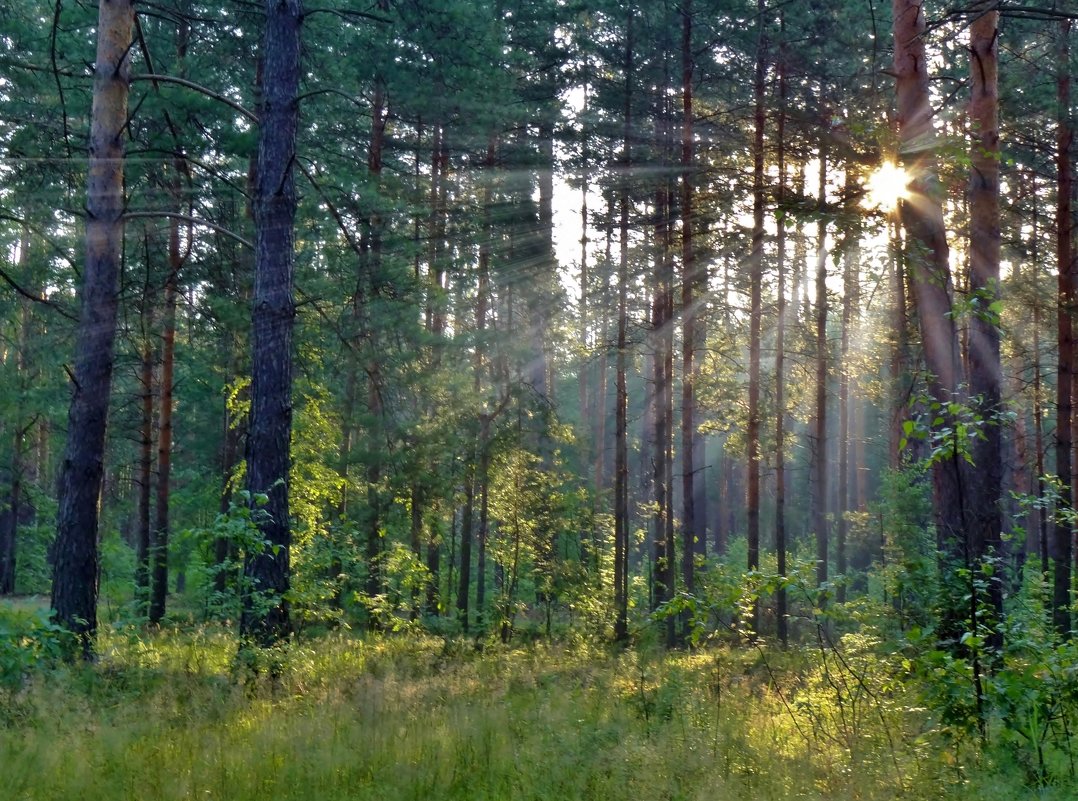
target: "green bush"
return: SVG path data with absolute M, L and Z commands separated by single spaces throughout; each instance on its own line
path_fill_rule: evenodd
M 63 629 L 49 620 L 45 612 L 0 606 L 0 688 L 17 690 L 32 673 L 56 663 L 63 657 L 65 638 L 69 636 Z
M 55 527 L 51 522 L 30 526 L 23 526 L 19 528 L 16 541 L 16 571 L 15 584 L 17 594 L 46 594 L 50 591 L 51 581 L 51 567 L 48 561 L 48 553 L 55 535 Z

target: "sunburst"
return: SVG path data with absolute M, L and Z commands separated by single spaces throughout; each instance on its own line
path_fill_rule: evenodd
M 903 167 L 890 161 L 881 164 L 869 177 L 866 184 L 866 192 L 864 203 L 866 207 L 881 210 L 885 212 L 892 212 L 896 210 L 900 201 L 909 197 L 909 184 L 912 178 Z

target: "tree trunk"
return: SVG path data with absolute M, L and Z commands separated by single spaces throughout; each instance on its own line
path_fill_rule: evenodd
M 17 302 L 19 313 L 19 325 L 15 354 L 18 398 L 15 409 L 8 503 L 8 508 L 5 513 L 0 513 L 0 596 L 14 594 L 16 589 L 17 543 L 19 526 L 24 523 L 23 488 L 28 474 L 26 461 L 27 437 L 37 422 L 36 416 L 24 425 L 23 419 L 31 330 L 31 311 L 28 300 L 19 297 Z M 29 244 L 29 238 L 24 228 L 19 254 L 20 267 L 26 263 L 26 254 Z
M 607 195 L 607 211 L 605 237 L 605 259 L 601 260 L 601 320 L 598 334 L 600 347 L 593 407 L 594 435 L 593 489 L 595 520 L 593 527 L 592 568 L 597 581 L 597 587 L 601 587 L 602 579 L 600 570 L 603 532 L 599 524 L 599 516 L 606 508 L 606 492 L 611 483 L 607 473 L 609 462 L 607 458 L 608 433 L 608 397 L 611 302 L 611 271 L 613 263 L 613 237 L 615 214 L 615 192 Z
M 479 628 L 483 626 L 486 612 L 487 546 L 489 527 L 489 486 L 490 416 L 484 416 L 481 421 L 479 444 L 479 461 L 477 479 L 479 490 L 479 518 L 476 536 L 477 541 L 476 590 L 476 617 Z
M 655 495 L 655 536 L 656 592 L 654 601 L 656 606 L 673 599 L 676 591 L 676 547 L 673 520 L 673 263 L 671 242 L 672 224 L 672 188 L 667 176 L 659 181 L 655 196 L 654 254 L 655 293 L 653 298 L 652 333 L 655 339 L 654 362 L 656 406 L 654 475 Z M 666 89 L 656 96 L 656 141 L 660 161 L 666 174 L 672 145 L 672 123 L 668 97 Z M 666 646 L 673 647 L 676 643 L 676 621 L 673 615 L 666 617 Z M 662 87 L 669 87 L 668 61 L 664 58 Z
M 152 346 L 153 324 L 148 288 L 144 297 L 141 363 L 140 367 L 141 399 L 140 441 L 136 548 L 136 571 L 135 576 L 136 594 L 141 614 L 149 614 L 150 575 L 152 488 L 154 409 L 154 350 Z
M 908 377 L 909 348 L 906 274 L 902 252 L 903 247 L 897 218 L 893 214 L 888 221 L 888 260 L 893 299 L 891 314 L 890 406 L 891 423 L 888 456 L 888 466 L 893 470 L 898 470 L 902 464 L 902 451 L 901 444 L 905 436 L 904 423 L 908 419 L 909 399 L 906 385 Z
M 1075 311 L 1076 295 L 1075 261 L 1072 250 L 1073 226 L 1071 206 L 1072 188 L 1071 150 L 1073 139 L 1070 117 L 1070 91 L 1069 54 L 1070 20 L 1061 20 L 1057 86 L 1058 115 L 1056 159 L 1057 173 L 1056 250 L 1059 287 L 1058 310 L 1058 329 L 1059 367 L 1057 387 L 1056 470 L 1060 486 L 1059 508 L 1070 509 L 1073 502 L 1071 488 L 1072 394 L 1074 347 L 1072 317 Z M 1071 628 L 1071 568 L 1073 554 L 1071 526 L 1057 513 L 1051 544 L 1051 556 L 1054 565 L 1053 578 L 1052 619 L 1057 632 L 1064 637 L 1069 637 Z
M 252 322 L 253 326 L 251 412 L 247 446 L 247 486 L 252 494 L 265 493 L 267 504 L 253 508 L 266 548 L 246 556 L 245 575 L 248 582 L 240 628 L 243 638 L 265 646 L 287 636 L 290 630 L 288 601 L 285 596 L 290 584 L 290 558 L 289 481 L 292 404 L 292 340 L 295 312 L 293 296 L 295 193 L 294 172 L 300 72 L 300 48 L 303 13 L 302 0 L 267 0 L 265 15 L 263 106 L 260 124 L 257 182 L 253 205 L 256 234 L 255 289 Z
M 427 314 L 429 331 L 433 339 L 433 364 L 438 367 L 442 361 L 447 319 L 447 301 L 445 295 L 445 255 L 446 213 L 449 154 L 444 125 L 434 125 L 431 153 L 431 208 L 428 251 L 428 266 L 430 283 Z M 427 541 L 426 564 L 429 574 L 426 592 L 426 607 L 429 614 L 438 615 L 441 610 L 441 556 L 443 540 L 438 526 L 432 521 L 427 521 L 428 535 Z
M 367 308 L 356 308 L 356 316 L 361 322 L 360 336 L 368 349 L 375 349 L 375 353 L 369 355 L 365 371 L 367 382 L 367 413 L 369 417 L 371 446 L 369 450 L 365 476 L 367 487 L 365 520 L 367 577 L 365 590 L 368 598 L 374 598 L 383 591 L 381 560 L 383 545 L 382 529 L 384 512 L 383 491 L 381 485 L 383 473 L 381 435 L 384 418 L 382 372 L 373 326 Z M 381 204 L 381 180 L 385 132 L 388 114 L 383 79 L 376 75 L 373 90 L 371 135 L 368 151 L 368 170 L 374 185 L 376 202 Z M 383 214 L 380 206 L 368 212 L 365 222 L 368 247 L 361 258 L 366 274 L 360 277 L 360 281 L 369 284 L 369 298 L 377 298 L 381 291 Z
M 860 260 L 860 224 L 847 223 L 848 227 L 843 245 L 843 298 L 841 328 L 839 380 L 838 491 L 835 553 L 836 559 L 836 569 L 840 582 L 836 591 L 836 600 L 840 603 L 846 602 L 847 586 L 847 514 L 849 510 L 850 460 L 851 366 L 849 362 L 850 339 Z M 856 185 L 852 172 L 848 167 L 844 194 L 850 207 L 847 211 L 851 219 L 856 219 L 856 211 L 853 207 Z
M 25 440 L 28 427 L 21 426 L 21 420 L 17 420 L 13 440 L 10 487 L 6 514 L 0 515 L 0 582 L 0 596 L 14 594 L 17 562 L 17 534 L 22 515 L 23 478 L 25 467 Z
M 952 284 L 948 260 L 948 247 L 942 212 L 942 191 L 938 180 L 934 147 L 928 146 L 937 139 L 933 129 L 924 38 L 926 25 L 921 3 L 913 0 L 894 0 L 893 5 L 897 113 L 903 165 L 912 178 L 908 189 L 916 200 L 900 203 L 900 218 L 907 234 L 905 252 L 926 365 L 929 398 L 939 406 L 946 428 L 957 430 L 948 405 L 961 399 L 958 394 L 963 379 L 951 298 Z M 941 553 L 955 555 L 955 544 L 964 541 L 966 500 L 964 496 L 962 457 L 954 447 L 950 455 L 937 459 L 933 465 L 933 509 L 938 545 Z M 941 634 L 946 638 L 955 635 L 955 621 L 948 622 Z
M 777 637 L 784 648 L 788 644 L 787 593 L 783 580 L 787 573 L 785 445 L 786 422 L 785 379 L 785 345 L 787 308 L 786 289 L 786 219 L 785 209 L 786 169 L 785 131 L 787 91 L 786 67 L 785 16 L 783 12 L 780 16 L 780 47 L 778 63 L 778 80 L 779 104 L 776 135 L 778 183 L 776 201 L 780 213 L 776 220 L 777 309 L 776 316 L 775 407 L 776 440 L 775 449 L 775 543 L 779 584 L 776 590 L 776 611 Z
M 827 402 L 828 360 L 827 324 L 828 310 L 827 287 L 827 257 L 826 240 L 827 224 L 825 215 L 827 171 L 827 154 L 825 146 L 821 143 L 819 154 L 819 167 L 817 257 L 815 290 L 816 296 L 816 323 L 815 338 L 816 354 L 815 423 L 814 427 L 812 517 L 816 541 L 816 572 L 818 585 L 822 585 L 828 581 L 829 536 L 827 516 Z
M 619 196 L 619 226 L 618 305 L 616 372 L 615 493 L 614 508 L 615 527 L 614 544 L 614 566 L 615 642 L 624 643 L 628 640 L 627 612 L 628 606 L 628 559 L 629 541 L 627 411 L 627 360 L 629 231 L 629 186 L 632 162 L 631 143 L 632 125 L 631 102 L 633 67 L 633 14 L 627 16 L 624 57 L 623 149 L 621 160 Z
M 123 136 L 126 125 L 134 10 L 131 0 L 99 2 L 99 10 L 87 194 L 86 257 L 81 289 L 81 311 L 73 377 L 73 396 L 69 412 L 67 445 L 60 478 L 57 536 L 52 549 L 53 573 L 51 605 L 57 623 L 76 634 L 83 658 L 92 658 L 98 588 L 98 503 L 101 486 L 114 353 L 118 302 L 118 283 L 123 241 L 123 177 L 124 155 Z
M 482 199 L 482 223 L 477 272 L 478 282 L 475 311 L 475 339 L 473 363 L 473 389 L 477 399 L 482 398 L 485 363 L 487 311 L 489 304 L 489 274 L 493 229 L 491 212 L 497 139 L 492 135 L 488 141 Z M 489 429 L 489 412 L 484 408 L 478 416 L 466 477 L 466 500 L 461 538 L 461 567 L 457 601 L 457 610 L 465 633 L 469 627 L 469 602 L 471 578 L 471 557 L 477 489 L 482 504 L 485 492 L 486 472 L 479 467 L 488 446 L 486 436 Z M 486 522 L 481 519 L 481 527 Z M 486 532 L 482 530 L 484 541 Z
M 766 111 L 765 107 L 767 42 L 764 0 L 757 0 L 757 21 L 758 27 L 754 87 L 753 194 L 753 226 L 749 264 L 750 284 L 750 329 L 747 440 L 747 566 L 749 571 L 759 570 L 760 464 L 760 420 L 761 330 L 765 201 L 764 175 Z M 753 601 L 749 625 L 753 633 L 759 632 L 759 604 Z
M 24 425 L 23 419 L 26 390 L 31 379 L 27 375 L 31 360 L 30 341 L 33 334 L 31 300 L 19 297 L 17 301 L 19 319 L 15 359 L 17 400 L 15 408 L 8 506 L 7 513 L 0 513 L 0 595 L 10 595 L 16 591 L 17 544 L 19 526 L 25 522 L 26 512 L 23 505 L 24 485 L 31 474 L 26 463 L 27 438 L 37 423 L 37 415 Z M 27 265 L 30 237 L 28 228 L 24 225 L 20 242 L 17 266 L 21 269 Z
M 148 613 L 149 623 L 159 623 L 165 612 L 168 586 L 169 513 L 172 440 L 173 387 L 176 326 L 176 309 L 179 271 L 183 260 L 180 248 L 179 221 L 174 218 L 170 220 L 169 247 L 169 270 L 164 289 L 164 306 L 158 425 L 158 450 L 155 519 L 152 547 L 150 551 L 152 570 L 151 592 Z M 179 199 L 179 179 L 177 174 L 172 188 L 177 204 Z
M 1043 505 L 1045 485 L 1045 450 L 1043 421 L 1041 343 L 1040 337 L 1041 317 L 1041 304 L 1035 299 L 1033 306 L 1033 415 L 1035 458 L 1034 494 L 1038 502 L 1031 516 L 1033 527 L 1033 539 L 1030 550 L 1038 555 L 1042 573 L 1048 570 L 1048 514 Z M 1036 171 L 1030 170 L 1030 197 L 1034 199 L 1032 206 L 1032 229 L 1030 238 L 1032 245 L 1030 256 L 1032 287 L 1040 287 L 1040 223 L 1039 206 L 1036 201 L 1038 188 Z
M 693 99 L 692 0 L 682 0 L 682 34 L 681 49 L 682 71 L 681 213 L 682 303 L 682 407 L 681 430 L 682 478 L 682 578 L 684 591 L 692 596 L 695 590 L 694 572 L 695 560 L 705 536 L 698 523 L 696 505 L 697 462 L 697 436 L 695 418 L 695 385 L 698 375 L 696 353 L 699 315 L 696 306 L 697 291 L 700 287 L 699 268 L 693 251 L 694 149 Z M 689 618 L 686 614 L 683 628 L 687 628 Z
M 969 390 L 984 421 L 979 436 L 972 444 L 969 529 L 967 543 L 969 567 L 979 572 L 987 587 L 988 598 L 983 600 L 995 618 L 986 622 L 990 629 L 988 646 L 998 651 L 1003 647 L 1003 635 L 998 625 L 1003 619 L 1003 564 L 986 565 L 985 560 L 1001 557 L 1002 440 L 1000 415 L 1002 408 L 999 314 L 996 310 L 1000 294 L 1000 164 L 998 75 L 998 32 L 999 13 L 994 2 L 975 3 L 970 29 L 971 75 L 972 88 L 968 119 L 971 133 L 970 226 L 970 296 L 977 302 L 969 323 Z M 980 619 L 981 609 L 971 608 L 974 621 Z

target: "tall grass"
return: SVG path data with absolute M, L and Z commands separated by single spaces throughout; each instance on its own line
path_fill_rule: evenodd
M 278 671 L 252 674 L 235 667 L 235 642 L 227 631 L 207 627 L 149 635 L 135 628 L 107 633 L 98 665 L 35 674 L 23 687 L 0 696 L 0 798 L 18 801 L 153 799 L 431 801 L 435 799 L 569 801 L 588 799 L 782 799 L 1003 798 L 998 780 L 978 786 L 978 774 L 935 752 L 918 727 L 924 721 L 896 696 L 890 708 L 839 724 L 818 710 L 830 702 L 820 672 L 798 656 L 722 650 L 695 654 L 616 652 L 581 645 L 477 650 L 472 644 L 431 638 L 357 638 L 343 632 L 293 644 L 278 656 Z

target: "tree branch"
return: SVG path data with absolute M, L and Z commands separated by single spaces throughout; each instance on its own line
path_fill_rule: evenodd
M 306 9 L 305 16 L 309 17 L 319 13 L 327 13 L 345 20 L 359 19 L 363 19 L 385 24 L 392 24 L 393 20 L 389 18 L 366 12 L 344 9 L 322 8 Z
M 4 270 L 0 267 L 0 278 L 18 293 L 27 299 L 32 301 L 52 308 L 62 316 L 70 320 L 75 321 L 79 320 L 77 316 L 67 311 L 57 304 L 46 297 L 39 296 L 25 289 L 20 285 Z
M 174 76 L 159 74 L 137 74 L 130 77 L 130 83 L 149 81 L 154 82 L 169 83 L 185 87 L 218 101 L 230 107 L 247 118 L 255 124 L 259 123 L 258 117 L 240 104 L 206 87 L 188 80 Z
M 210 221 L 179 213 L 161 210 L 145 210 L 143 211 L 128 211 L 123 216 L 123 220 L 153 218 L 163 218 L 174 219 L 194 225 L 208 228 L 230 238 L 253 251 L 255 246 L 247 239 L 224 227 Z

